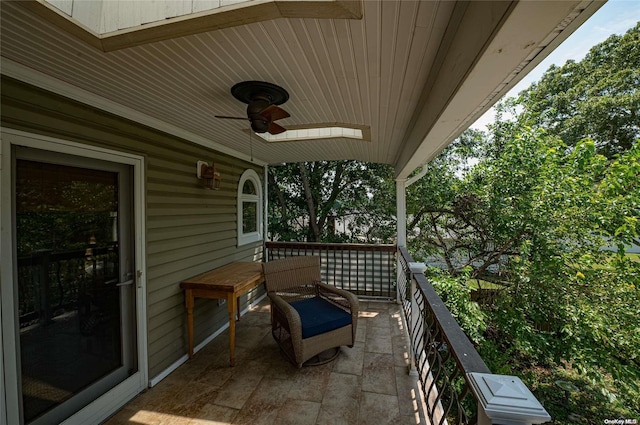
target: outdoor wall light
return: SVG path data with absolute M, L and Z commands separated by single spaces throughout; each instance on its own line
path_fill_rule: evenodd
M 201 161 L 197 161 L 197 178 L 201 180 L 204 187 L 208 189 L 219 190 L 221 183 L 221 177 L 220 173 L 216 169 L 215 165 L 212 161 L 211 167 L 207 162 Z

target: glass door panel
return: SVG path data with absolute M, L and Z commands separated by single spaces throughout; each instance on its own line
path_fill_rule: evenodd
M 135 372 L 133 317 L 133 297 L 130 219 L 129 170 L 122 165 L 120 170 L 98 169 L 18 158 L 16 163 L 15 210 L 22 405 L 24 423 L 45 423 L 63 420 Z

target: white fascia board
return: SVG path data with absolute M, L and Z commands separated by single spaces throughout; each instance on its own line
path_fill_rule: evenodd
M 403 163 L 396 163 L 396 178 L 407 178 L 420 166 L 436 157 L 442 150 L 489 109 L 601 7 L 605 2 L 600 0 L 539 2 L 535 1 L 519 1 L 507 19 L 441 114 L 435 124 L 428 132 L 414 153 Z

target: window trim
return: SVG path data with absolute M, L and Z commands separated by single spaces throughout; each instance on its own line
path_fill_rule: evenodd
M 260 241 L 263 239 L 263 224 L 262 201 L 263 197 L 262 190 L 262 186 L 260 178 L 256 171 L 252 169 L 248 169 L 243 172 L 240 178 L 237 191 L 237 246 L 241 246 Z M 247 233 L 243 233 L 243 202 L 256 202 L 256 231 Z M 256 191 L 255 195 L 243 194 L 243 186 L 249 180 L 254 186 Z

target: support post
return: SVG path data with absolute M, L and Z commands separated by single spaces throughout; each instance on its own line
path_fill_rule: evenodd
M 397 247 L 406 247 L 406 183 L 406 179 L 396 179 L 396 206 L 397 228 Z M 397 264 L 397 278 L 396 282 L 400 282 L 403 277 L 402 275 L 403 271 L 399 256 L 398 255 Z M 398 284 L 396 284 L 396 301 L 399 305 L 402 299 L 402 295 L 400 292 L 400 288 Z
M 498 375 L 485 373 L 467 373 L 471 389 L 478 403 L 478 425 L 502 424 L 507 425 L 527 425 L 538 424 L 550 421 L 551 417 L 537 399 L 520 379 L 515 376 Z
M 263 202 L 263 244 L 262 261 L 265 262 L 267 261 L 267 252 L 266 243 L 268 240 L 268 188 L 269 190 L 268 181 L 268 165 L 264 165 L 264 179 Z
M 413 276 L 413 274 L 417 273 L 423 274 L 427 266 L 423 263 L 417 262 L 410 262 L 408 265 L 411 272 L 410 279 L 410 284 L 411 320 L 409 327 L 409 337 L 410 345 L 409 362 L 410 360 L 409 369 L 409 375 L 414 376 L 418 376 L 417 366 L 415 359 L 415 351 L 412 342 L 412 334 L 420 325 L 421 316 L 417 300 L 417 287 L 416 280 Z
M 406 245 L 406 179 L 396 179 L 396 192 L 397 224 L 397 245 L 405 247 Z
M 411 278 L 410 281 L 410 294 L 411 312 L 410 323 L 408 324 L 409 356 L 409 361 L 408 372 L 410 376 L 418 376 L 415 354 L 415 348 L 413 344 L 412 334 L 418 322 L 417 321 L 418 309 L 416 297 L 416 283 L 415 279 Z

